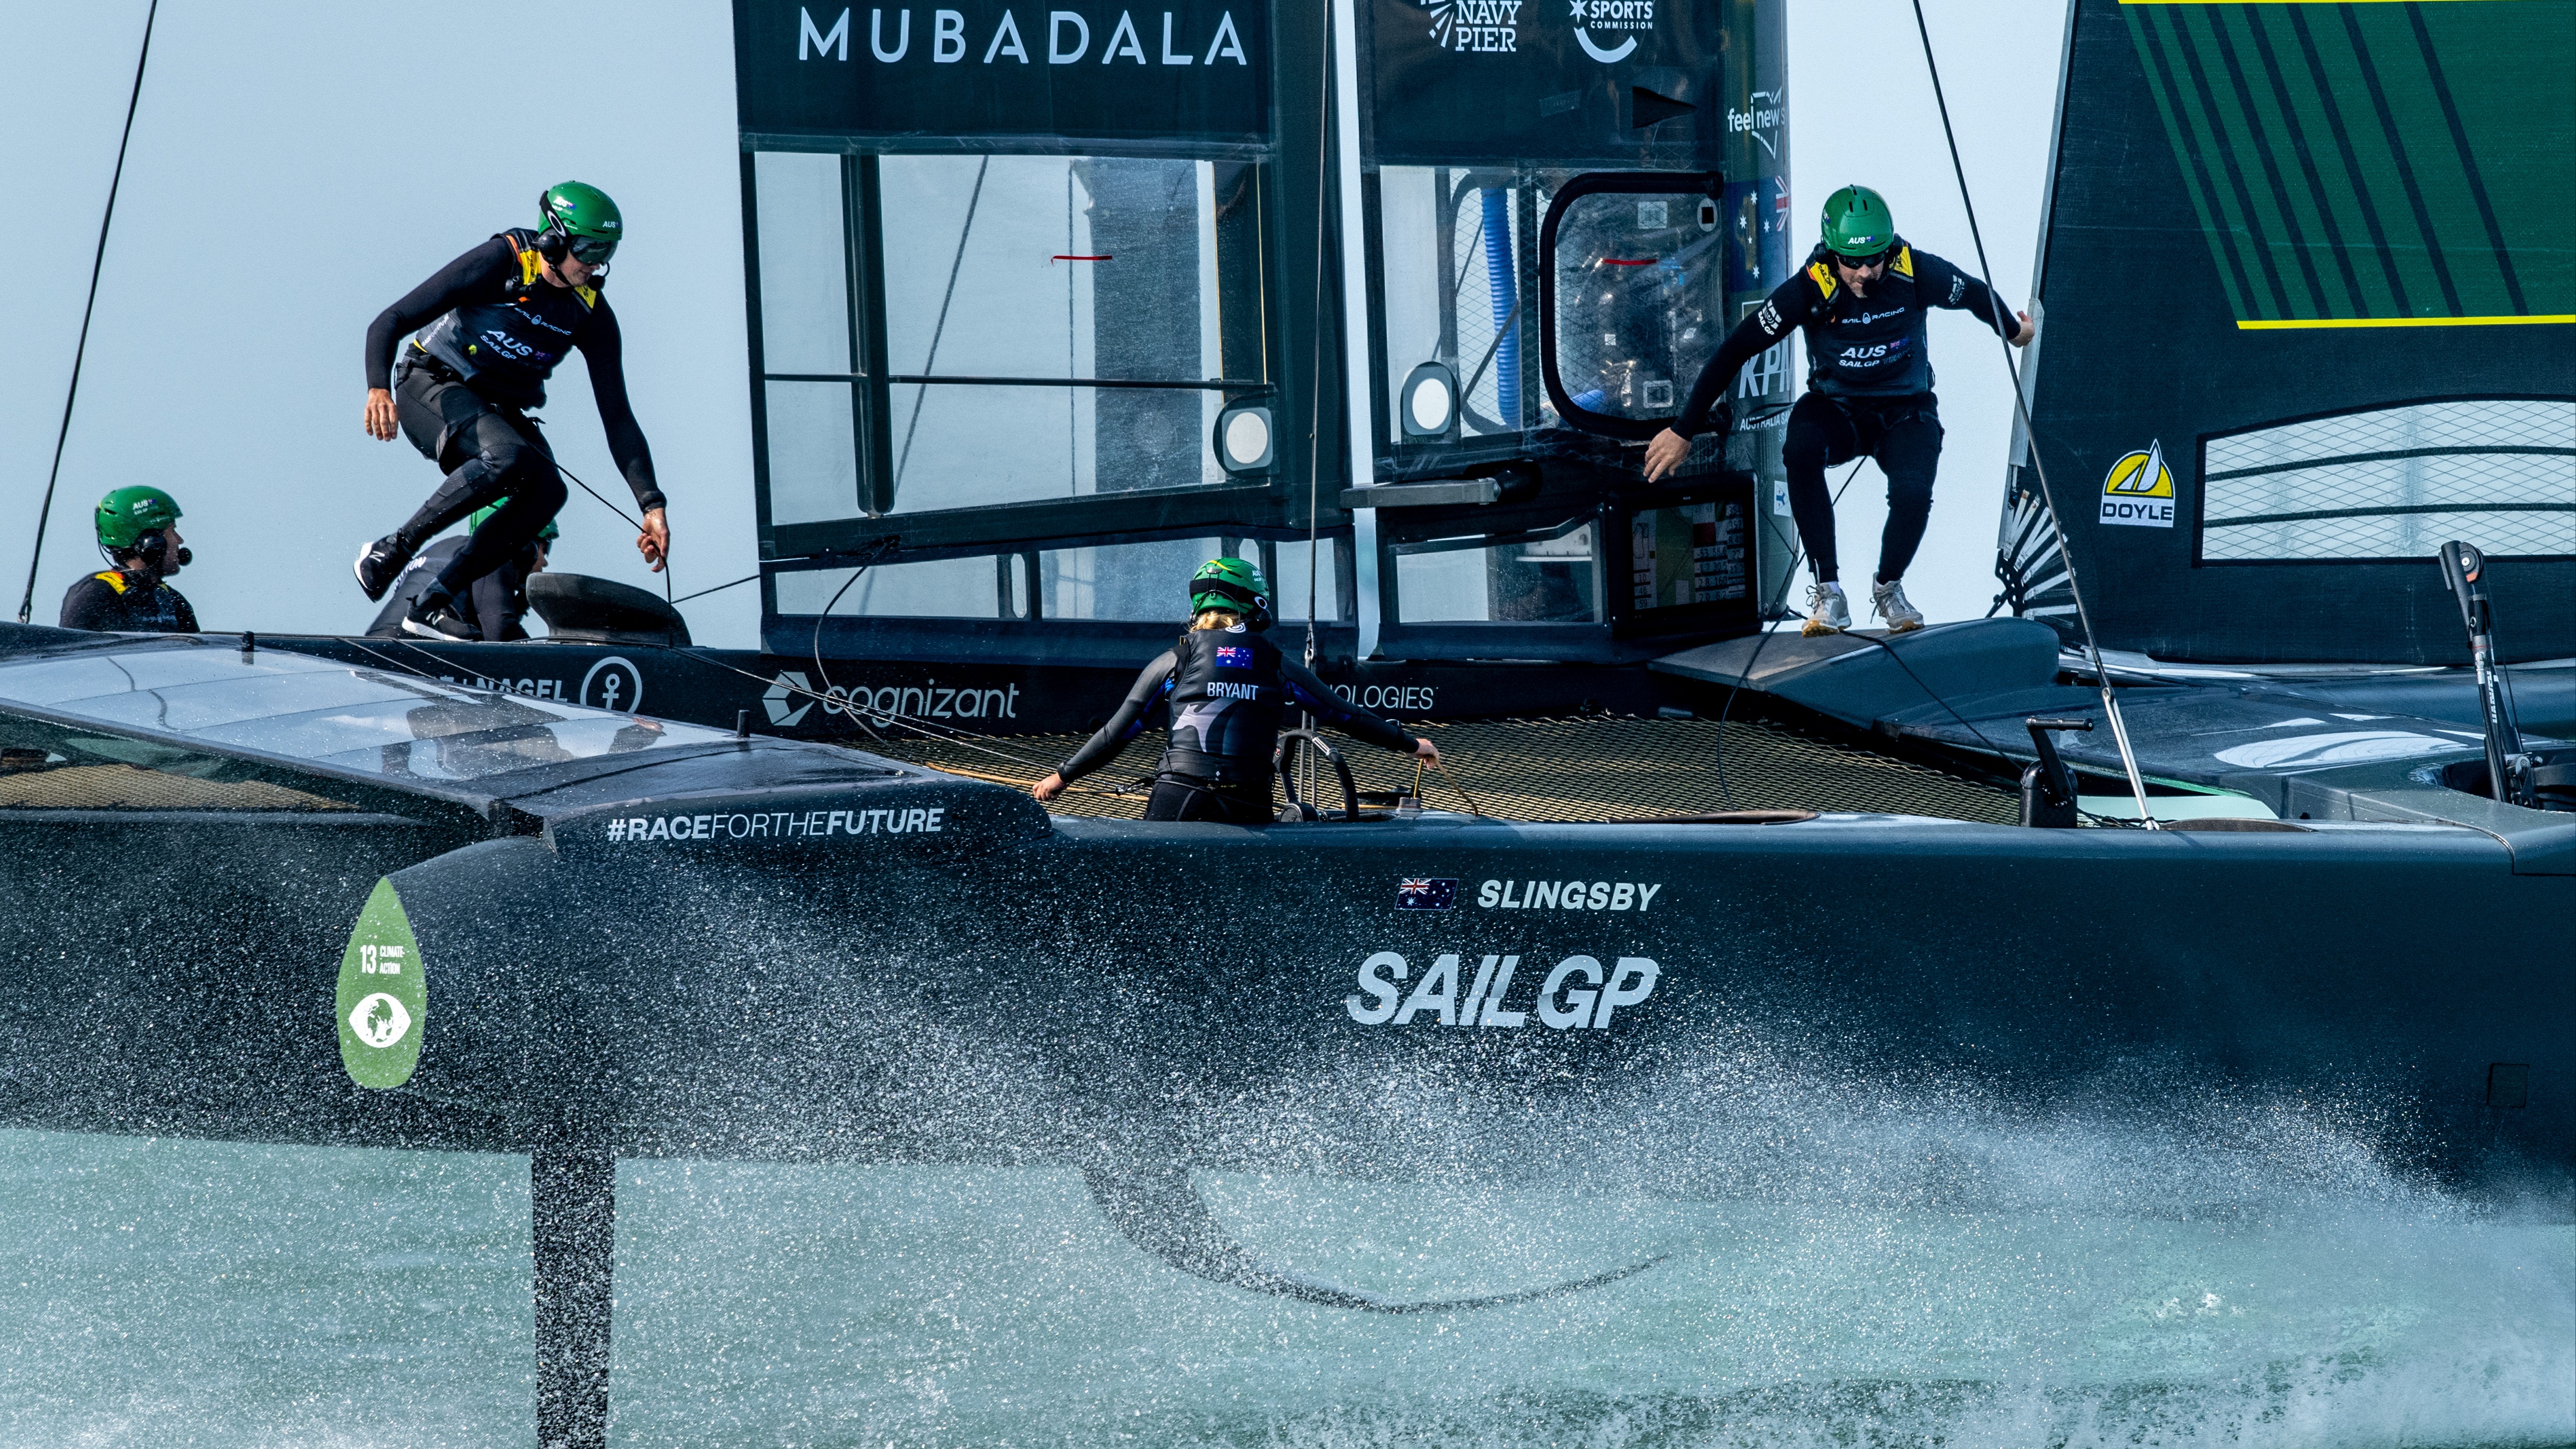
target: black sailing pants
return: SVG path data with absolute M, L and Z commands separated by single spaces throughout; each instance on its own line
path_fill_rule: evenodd
M 1892 398 L 1838 398 L 1811 391 L 1796 403 L 1787 424 L 1783 455 L 1791 508 L 1802 541 L 1820 581 L 1839 579 L 1831 495 L 1825 469 L 1866 455 L 1876 461 L 1889 481 L 1888 510 L 1876 578 L 1881 582 L 1901 578 L 1919 546 L 1927 525 L 1943 434 L 1934 397 L 1930 393 Z
M 501 408 L 431 367 L 406 360 L 396 390 L 397 413 L 404 433 L 420 452 L 448 470 L 446 479 L 396 535 L 405 548 L 416 551 L 433 536 L 482 507 L 501 502 L 442 571 L 431 589 L 455 597 L 523 552 L 567 501 L 567 488 L 533 422 L 514 410 Z
M 1143 818 L 1150 821 L 1196 821 L 1245 825 L 1270 824 L 1274 819 L 1269 783 L 1219 785 L 1193 777 L 1167 772 L 1157 775 Z

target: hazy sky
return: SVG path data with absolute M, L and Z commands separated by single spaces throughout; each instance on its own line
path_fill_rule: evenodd
M 378 444 L 361 433 L 363 329 L 376 312 L 455 254 L 501 227 L 530 224 L 539 191 L 572 176 L 615 195 L 631 229 L 614 277 L 631 393 L 669 499 L 680 593 L 750 573 L 755 566 L 729 5 L 637 3 L 572 11 L 493 3 L 162 3 L 37 589 L 35 620 L 50 623 L 71 580 L 96 566 L 88 511 L 108 488 L 149 481 L 177 495 L 197 563 L 178 580 L 209 628 L 342 633 L 373 616 L 348 571 L 358 543 L 393 529 L 437 482 L 407 443 Z M 14 618 L 80 325 L 81 305 L 146 11 L 144 0 L 0 7 L 0 269 L 15 279 L 0 334 L 0 582 Z M 1846 181 L 1879 187 L 1911 242 L 1975 267 L 1909 8 L 1897 0 L 1791 5 L 1789 75 L 1796 246 L 1812 243 L 1815 206 Z M 2065 17 L 2060 4 L 1932 2 L 1927 8 L 1997 281 L 2014 300 L 2027 293 Z M 2011 399 L 1993 339 L 1961 314 L 1935 313 L 1932 337 L 1948 438 L 1930 533 L 1908 591 L 1937 620 L 1985 611 Z M 548 432 L 566 466 L 627 507 L 578 365 L 556 376 Z M 575 488 L 555 566 L 651 586 L 624 526 Z M 1839 512 L 1847 577 L 1864 579 L 1884 516 L 1884 480 L 1865 468 Z M 756 645 L 757 591 L 749 585 L 685 606 L 701 643 Z

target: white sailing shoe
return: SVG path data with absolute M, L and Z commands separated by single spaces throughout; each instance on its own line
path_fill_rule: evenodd
M 1891 633 L 1901 633 L 1922 629 L 1925 623 L 1924 615 L 1906 599 L 1898 579 L 1873 584 L 1873 613 L 1888 624 Z
M 1852 620 L 1846 596 L 1838 583 L 1817 583 L 1809 591 L 1807 617 L 1801 632 L 1805 638 L 1842 632 L 1851 628 Z

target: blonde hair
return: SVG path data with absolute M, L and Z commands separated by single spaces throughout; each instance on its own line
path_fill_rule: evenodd
M 1233 611 L 1224 609 L 1208 609 L 1199 612 L 1192 621 L 1191 627 L 1194 631 L 1236 628 L 1242 623 L 1241 617 Z

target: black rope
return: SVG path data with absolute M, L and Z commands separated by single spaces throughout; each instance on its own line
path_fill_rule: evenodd
M 2148 828 L 2155 828 L 2140 777 L 2080 588 L 2070 540 L 2061 546 L 2068 588 L 2099 682 L 2105 709 L 2138 802 L 2139 811 Z M 1992 295 L 1992 270 L 1985 252 L 1922 9 L 1921 0 L 1912 0 L 1922 47 L 1982 277 L 1986 279 L 1995 306 L 2004 308 L 1999 296 Z M 2064 541 L 2063 515 L 2056 506 L 2045 472 L 2021 377 L 2009 339 L 1999 334 L 1999 346 L 2013 387 L 2016 415 L 2032 442 L 2029 455 L 2042 502 Z
M 963 253 L 968 241 L 991 157 L 982 157 L 965 213 L 951 271 L 922 369 L 924 375 L 935 372 L 935 359 L 962 266 Z M 928 384 L 918 387 L 893 481 L 895 487 L 899 487 L 906 470 L 920 413 L 928 395 Z
M 46 488 L 43 496 L 25 589 L 16 615 L 21 626 L 29 622 L 41 554 L 78 387 L 115 204 L 148 59 L 150 41 L 157 16 L 158 0 L 151 0 L 110 189 L 102 219 L 74 362 Z
M 1717 740 L 1714 753 L 1722 792 L 1730 811 L 1737 808 L 1724 762 L 1724 728 L 1736 697 L 1746 682 L 1773 632 L 1769 615 L 1783 609 L 1788 590 L 1793 586 L 1797 568 L 1804 556 L 1802 538 L 1791 553 L 1780 591 L 1776 594 L 1770 607 L 1759 620 L 1764 632 L 1730 690 L 1718 721 Z M 1854 461 L 1843 483 L 1834 494 L 1831 505 L 1836 507 L 1867 458 Z
M 756 571 L 754 574 L 741 577 L 727 583 L 700 590 L 672 601 L 673 603 L 684 602 L 735 587 L 759 579 L 762 575 Z

